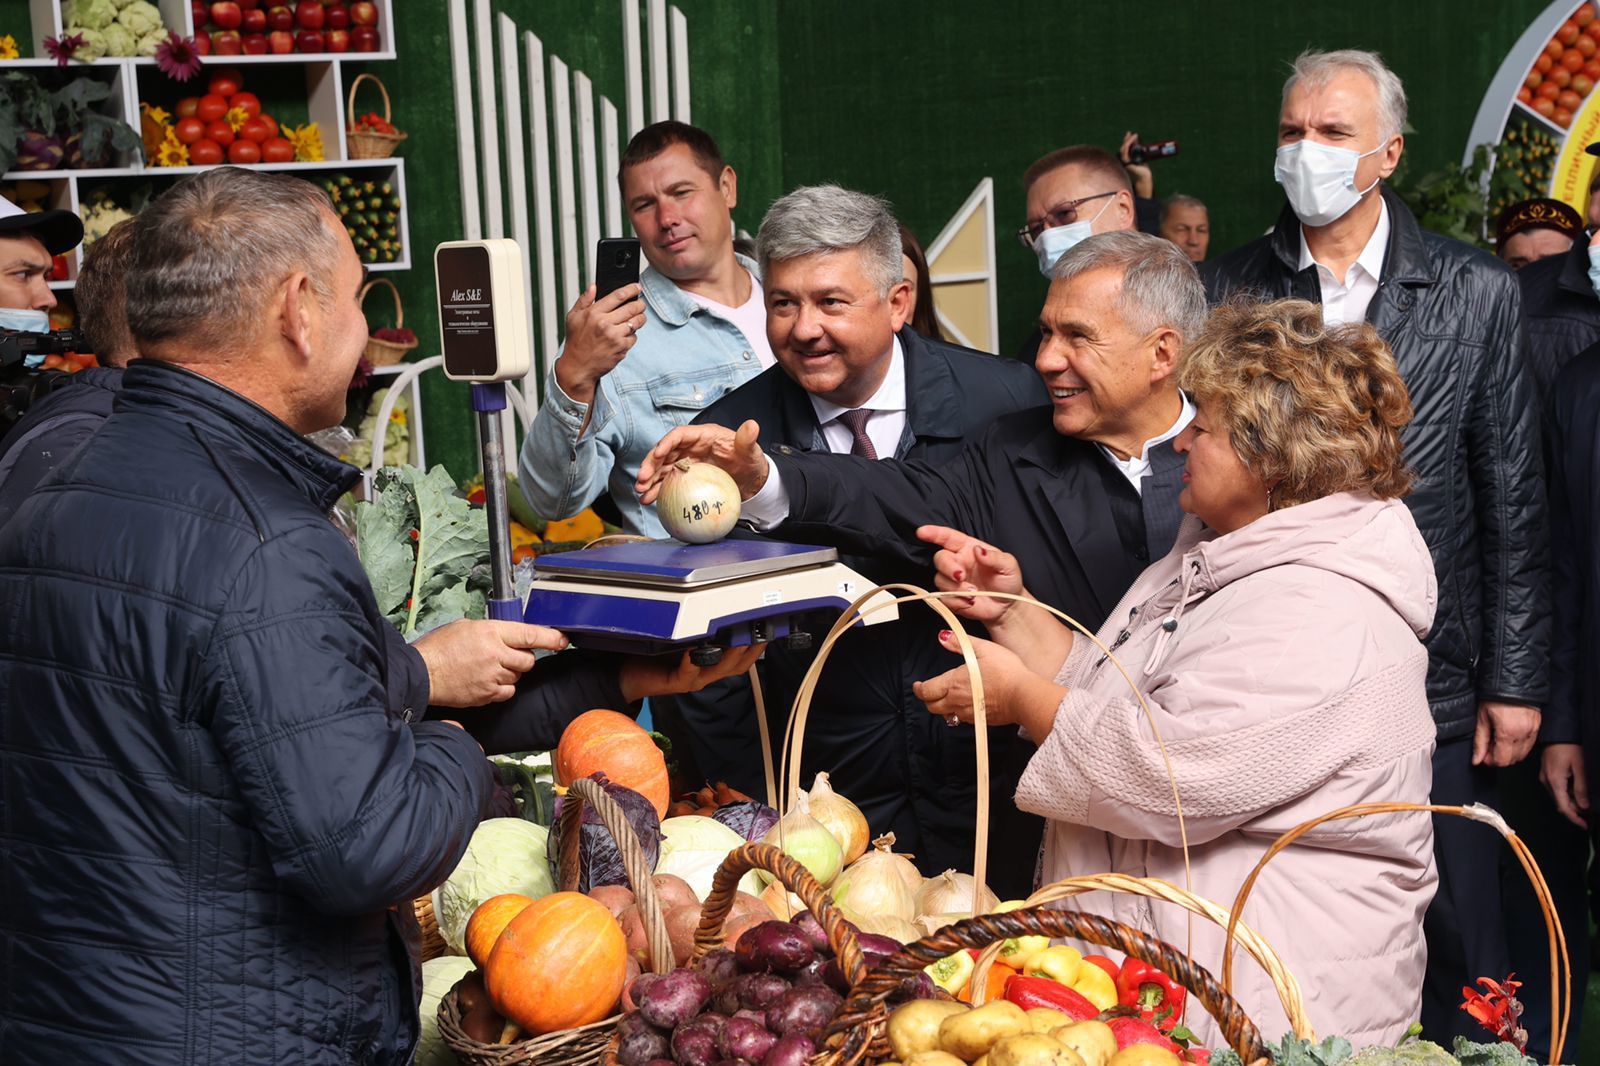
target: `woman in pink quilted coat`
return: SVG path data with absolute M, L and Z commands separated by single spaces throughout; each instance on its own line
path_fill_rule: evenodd
M 957 600 L 958 608 L 987 623 L 995 642 L 979 646 L 991 723 L 1016 722 L 1038 746 L 1015 795 L 1019 807 L 1048 817 L 1042 880 L 1113 871 L 1186 883 L 1172 788 L 1155 734 L 1158 727 L 1184 806 L 1195 892 L 1226 906 L 1274 837 L 1304 821 L 1350 803 L 1428 800 L 1434 730 L 1423 688 L 1436 589 L 1430 553 L 1402 501 L 1412 481 L 1401 460 L 1400 431 L 1412 415 L 1392 354 L 1368 325 L 1324 330 L 1317 305 L 1288 301 L 1219 307 L 1186 357 L 1179 378 L 1199 412 L 1175 444 L 1188 460 L 1180 504 L 1189 515 L 1172 552 L 1141 575 L 1098 634 L 1144 695 L 1155 727 L 1102 651 L 1034 608 Z M 1436 885 L 1430 816 L 1409 813 L 1326 824 L 1274 859 L 1256 886 L 1243 919 L 1274 945 L 1299 981 L 1316 1031 L 1348 1036 L 1358 1046 L 1394 1043 L 1418 1014 L 1425 959 L 1422 920 Z M 1216 971 L 1224 948 L 1221 929 L 1186 912 L 1133 896 L 1084 896 L 1079 905 L 1148 931 Z M 1022 590 L 1014 558 L 951 531 L 929 529 L 926 537 L 945 546 L 938 556 L 941 589 Z M 1287 1031 L 1287 1018 L 1266 976 L 1243 954 L 1234 967 L 1236 995 L 1270 1041 Z M 935 714 L 971 719 L 966 674 L 959 669 L 921 684 L 918 692 Z M 1197 1004 L 1185 1020 L 1209 1047 L 1221 1044 L 1216 1029 Z

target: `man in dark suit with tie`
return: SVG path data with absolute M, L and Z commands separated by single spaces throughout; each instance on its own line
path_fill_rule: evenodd
M 732 474 L 745 501 L 743 515 L 755 528 L 793 541 L 829 544 L 903 565 L 928 568 L 936 546 L 918 535 L 927 526 L 953 527 L 1018 556 L 1031 594 L 1096 630 L 1141 570 L 1171 549 L 1182 516 L 1177 503 L 1184 463 L 1170 445 L 1194 414 L 1172 377 L 1185 340 L 1197 332 L 1207 311 L 1203 286 L 1183 251 L 1160 238 L 1131 231 L 1093 235 L 1059 259 L 1039 322 L 1044 338 L 1034 365 L 1049 391 L 1051 406 L 1005 416 L 950 459 L 876 461 L 776 443 L 758 418 L 737 427 L 690 426 L 669 433 L 645 461 L 637 486 L 645 503 L 655 499 L 660 471 L 678 457 L 711 460 Z
M 771 206 L 756 242 L 766 290 L 768 338 L 778 363 L 704 411 L 695 422 L 733 427 L 753 418 L 761 424 L 763 444 L 809 453 L 943 463 L 1000 417 L 1048 403 L 1040 379 L 1028 366 L 923 337 L 907 326 L 912 285 L 902 275 L 898 224 L 884 200 L 833 185 L 797 188 Z M 875 833 L 894 832 L 897 850 L 910 852 L 927 873 L 971 868 L 976 796 L 975 743 L 972 728 L 949 729 L 925 713 L 910 684 L 957 661 L 937 644 L 941 621 L 925 608 L 909 608 L 900 622 L 852 631 L 832 651 L 811 707 L 803 751 L 803 771 L 827 770 L 835 788 L 861 806 Z M 676 702 L 701 771 L 758 795 L 764 775 L 749 685 L 729 683 Z M 991 735 L 991 839 L 1031 856 L 1041 834 L 1040 820 L 1017 811 L 1008 800 L 1027 756 L 1013 731 L 996 728 Z M 772 647 L 761 668 L 774 747 L 779 748 L 797 689 L 815 654 Z M 845 560 L 875 583 L 902 581 L 934 587 L 929 565 L 865 556 Z M 1031 858 L 1017 876 L 995 878 L 997 890 L 1025 895 L 1032 872 Z

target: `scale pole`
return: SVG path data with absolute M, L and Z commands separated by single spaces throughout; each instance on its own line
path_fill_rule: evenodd
M 487 607 L 488 618 L 497 620 L 520 621 L 522 614 L 516 593 L 510 558 L 506 465 L 502 440 L 500 412 L 505 410 L 507 403 L 504 382 L 475 383 L 471 384 L 472 404 L 478 418 L 489 540 L 492 592 Z

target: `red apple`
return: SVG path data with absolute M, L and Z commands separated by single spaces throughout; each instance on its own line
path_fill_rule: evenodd
M 298 26 L 303 30 L 314 31 L 322 29 L 325 23 L 325 9 L 320 0 L 300 0 L 295 8 L 295 16 Z
M 371 26 L 376 24 L 378 17 L 377 5 L 369 0 L 356 0 L 350 7 L 350 18 L 353 25 L 362 26 Z
M 242 37 L 236 30 L 219 31 L 213 35 L 211 43 L 214 54 L 221 56 L 236 56 L 242 54 Z
M 210 34 L 202 30 L 197 30 L 195 34 L 195 41 L 196 51 L 201 57 L 212 55 L 212 43 Z
M 292 31 L 295 27 L 295 17 L 293 11 L 287 6 L 279 4 L 267 9 L 268 28 L 273 31 Z
M 348 29 L 351 23 L 350 10 L 341 3 L 327 5 L 325 9 L 326 28 L 330 30 Z
M 242 21 L 242 12 L 236 0 L 217 0 L 211 4 L 210 11 L 211 21 L 220 29 L 226 31 L 239 29 Z
M 243 10 L 240 28 L 241 32 L 248 35 L 252 34 L 263 35 L 267 29 L 267 21 L 266 12 L 258 8 Z
M 379 50 L 379 43 L 378 34 L 375 28 L 369 25 L 357 25 L 350 30 L 352 49 L 357 52 L 375 52 Z
M 304 53 L 319 53 L 325 51 L 325 41 L 324 36 L 320 31 L 308 30 L 300 30 L 295 37 L 297 51 Z
M 208 5 L 202 0 L 191 0 L 191 9 L 194 28 L 198 30 L 209 22 L 210 15 Z
M 294 35 L 286 30 L 276 30 L 268 35 L 269 50 L 273 54 L 279 55 L 293 53 L 295 42 Z
M 268 53 L 269 47 L 267 36 L 261 33 L 251 33 L 243 36 L 241 40 L 243 54 L 250 55 L 263 55 Z
M 327 52 L 339 53 L 348 52 L 351 47 L 351 32 L 343 29 L 325 31 L 325 43 Z

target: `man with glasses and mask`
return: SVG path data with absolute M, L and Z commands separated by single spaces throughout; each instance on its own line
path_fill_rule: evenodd
M 1539 732 L 1550 643 L 1544 489 L 1534 417 L 1522 366 L 1519 288 L 1510 270 L 1488 254 L 1422 229 L 1399 198 L 1383 186 L 1403 154 L 1406 98 L 1399 78 L 1372 52 L 1302 53 L 1283 89 L 1275 173 L 1289 201 L 1272 232 L 1202 267 L 1214 303 L 1235 294 L 1320 301 L 1328 324 L 1370 322 L 1392 348 L 1418 417 L 1404 430 L 1405 457 L 1419 477 L 1408 503 L 1436 561 L 1439 604 L 1429 646 L 1428 694 L 1439 734 L 1434 763 L 1433 802 L 1452 805 L 1492 799 L 1496 769 L 1526 758 Z M 1508 973 L 1511 967 L 1499 908 L 1499 837 L 1455 818 L 1439 818 L 1435 829 L 1441 887 L 1428 916 L 1429 966 L 1421 1018 L 1431 1040 L 1469 1031 L 1473 1024 L 1458 1008 L 1462 977 Z
M 1063 253 L 1093 234 L 1138 229 L 1133 185 L 1127 171 L 1114 155 L 1095 146 L 1080 144 L 1051 151 L 1029 166 L 1023 176 L 1027 222 L 1016 231 L 1019 242 L 1037 257 L 1040 272 L 1049 280 L 1053 266 Z M 1021 361 L 1034 362 L 1043 335 L 1036 328 L 1016 355 Z

